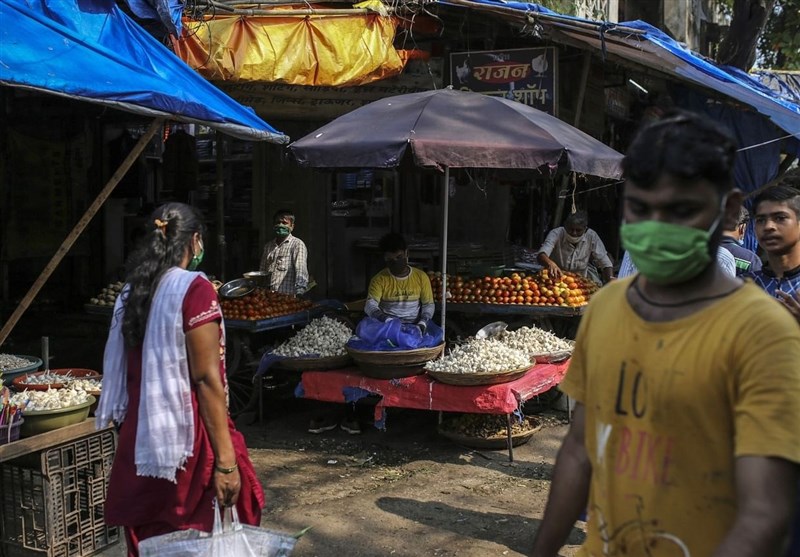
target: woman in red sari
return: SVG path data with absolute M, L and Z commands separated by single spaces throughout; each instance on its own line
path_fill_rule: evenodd
M 203 274 L 194 271 L 203 257 L 203 224 L 196 212 L 186 205 L 173 202 L 154 211 L 149 231 L 127 263 L 127 283 L 117 301 L 104 357 L 103 395 L 96 413 L 98 428 L 112 421 L 119 426 L 118 446 L 111 473 L 105 509 L 107 523 L 124 526 L 129 556 L 136 557 L 140 540 L 178 530 L 193 528 L 208 531 L 212 530 L 214 497 L 224 506 L 236 506 L 241 523 L 259 525 L 264 500 L 263 491 L 248 456 L 244 438 L 235 428 L 227 409 L 224 333 L 222 315 L 213 286 Z

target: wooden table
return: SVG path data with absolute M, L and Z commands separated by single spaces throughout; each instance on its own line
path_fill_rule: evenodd
M 92 435 L 96 433 L 94 418 L 90 418 L 78 424 L 64 427 L 48 432 L 42 433 L 0 446 L 0 463 L 24 456 L 28 454 L 51 448 L 58 445 Z

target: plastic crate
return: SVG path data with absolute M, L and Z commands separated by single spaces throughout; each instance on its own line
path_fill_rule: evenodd
M 0 483 L 2 490 L 0 497 L 0 529 L 2 552 L 6 557 L 44 556 L 49 557 L 81 557 L 91 555 L 121 540 L 119 528 L 105 525 L 104 516 L 105 497 L 116 445 L 116 435 L 110 429 L 39 452 L 25 458 L 3 463 L 0 467 Z

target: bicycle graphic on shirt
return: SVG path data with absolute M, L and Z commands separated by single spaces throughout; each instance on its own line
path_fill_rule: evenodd
M 598 531 L 603 544 L 603 555 L 609 556 L 626 555 L 638 555 L 653 557 L 657 547 L 657 556 L 692 557 L 689 549 L 683 541 L 673 534 L 658 528 L 658 519 L 647 519 L 643 517 L 644 505 L 643 498 L 635 495 L 637 518 L 622 523 L 611 532 L 600 508 L 593 504 L 591 512 L 596 513 L 598 522 Z M 665 543 L 668 549 L 664 550 Z

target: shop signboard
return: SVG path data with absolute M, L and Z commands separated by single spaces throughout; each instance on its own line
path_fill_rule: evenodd
M 402 74 L 363 85 L 349 87 L 327 86 L 306 86 L 277 83 L 238 81 L 214 82 L 217 86 L 243 105 L 250 106 L 259 114 L 274 119 L 328 121 L 369 103 L 387 97 L 404 94 L 420 92 L 442 88 L 442 73 L 443 59 L 433 58 L 427 61 L 419 60 L 410 60 Z
M 450 53 L 451 82 L 452 88 L 508 98 L 557 116 L 557 49 L 553 47 Z

